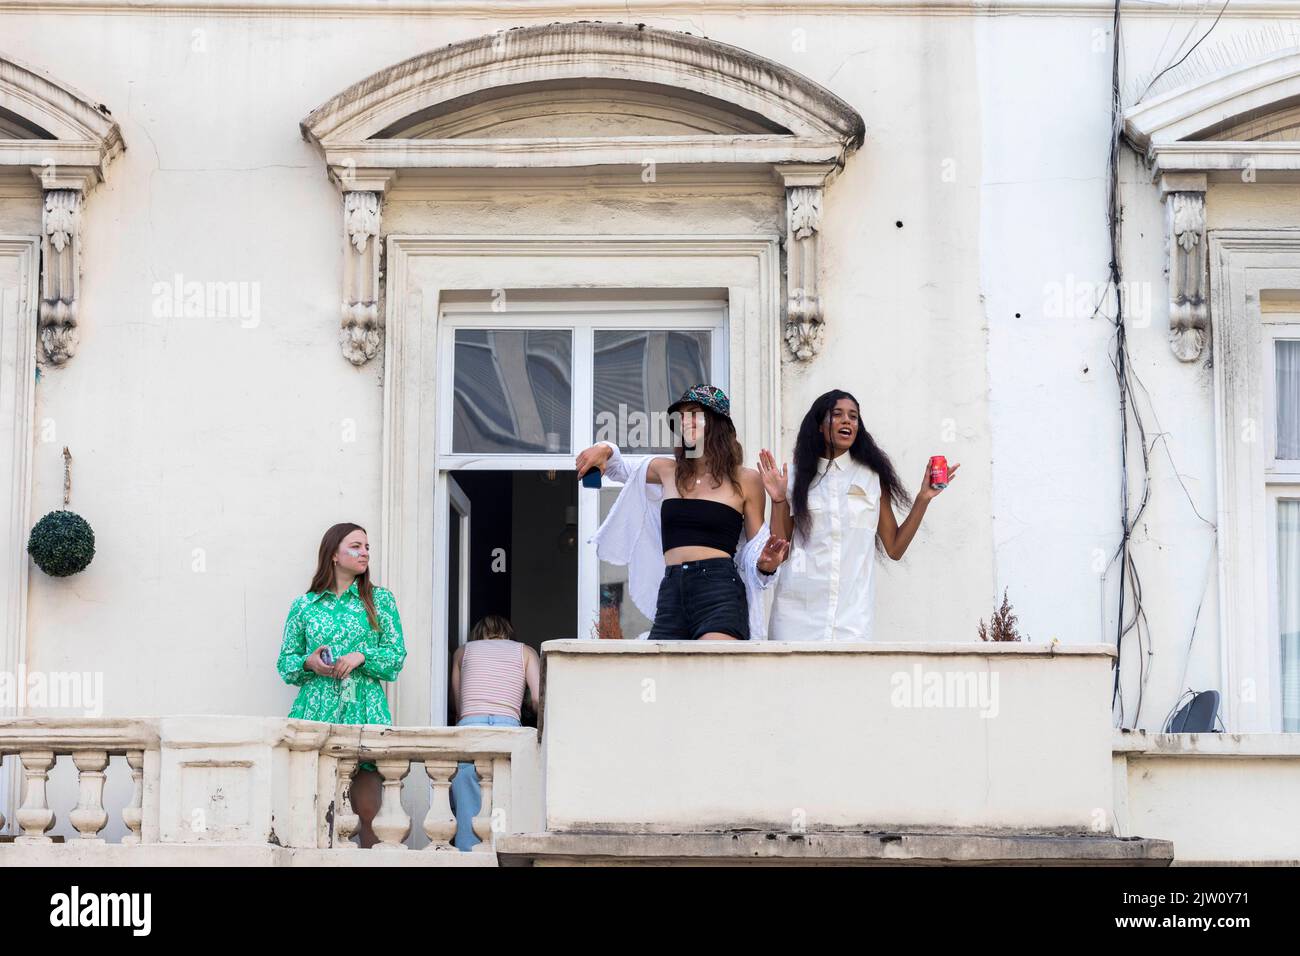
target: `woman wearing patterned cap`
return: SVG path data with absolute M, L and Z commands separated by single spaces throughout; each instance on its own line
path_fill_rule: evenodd
M 785 486 L 774 479 L 770 490 L 755 469 L 742 467 L 742 454 L 724 391 L 709 385 L 696 385 L 668 408 L 674 431 L 674 456 L 649 456 L 630 469 L 613 443 L 601 442 L 576 456 L 579 477 L 594 467 L 625 486 L 594 539 L 601 560 L 629 566 L 629 594 L 639 610 L 655 620 L 648 639 L 745 640 L 765 634 L 764 608 L 755 591 L 764 589 L 789 548 L 787 541 L 771 537 L 764 521 L 766 489 L 784 498 Z
M 342 724 L 392 724 L 391 714 L 381 681 L 395 681 L 407 656 L 394 595 L 385 588 L 372 586 L 369 574 L 369 545 L 365 530 L 355 523 L 339 523 L 326 530 L 318 551 L 318 566 L 308 591 L 293 601 L 286 623 L 277 668 L 284 682 L 301 687 L 288 717 Z M 371 826 L 380 806 L 381 780 L 375 764 L 361 761 L 350 785 L 350 801 L 359 818 L 360 847 L 369 849 L 378 839 Z

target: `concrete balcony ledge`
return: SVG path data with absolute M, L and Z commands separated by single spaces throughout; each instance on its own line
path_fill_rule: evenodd
M 501 866 L 646 865 L 891 865 L 914 864 L 951 865 L 1082 865 L 1169 866 L 1175 852 L 1170 841 L 1114 837 L 1110 835 L 1067 833 L 1007 833 L 960 831 L 879 831 L 855 832 L 731 832 L 658 834 L 548 833 L 511 835 L 498 839 L 497 853 Z
M 1154 758 L 1161 757 L 1192 757 L 1300 760 L 1300 734 L 1288 733 L 1247 733 L 1243 734 L 1211 733 L 1173 734 L 1142 731 L 1116 731 L 1113 741 L 1113 753 Z
M 725 641 L 555 640 L 543 643 L 543 650 L 548 655 L 574 654 L 581 655 L 668 655 L 709 656 L 723 654 L 752 655 L 811 655 L 885 656 L 904 655 L 908 657 L 951 656 L 1030 657 L 1041 658 L 1064 657 L 1116 657 L 1114 646 L 1104 644 L 1039 644 L 1019 642 L 844 642 L 783 642 L 771 641 L 733 642 Z
M 546 691 L 544 736 L 546 832 L 675 833 L 738 829 L 804 832 L 889 827 L 1037 830 L 1060 827 L 1085 834 L 1111 832 L 1111 686 L 1114 649 L 1107 645 L 1047 645 L 990 643 L 866 644 L 595 641 L 556 641 L 543 644 Z
M 1116 833 L 1123 835 L 1135 834 L 1172 840 L 1177 847 L 1179 864 L 1255 863 L 1300 864 L 1300 826 L 1296 822 L 1296 809 L 1300 804 L 1300 734 L 1266 733 L 1231 734 L 1225 733 L 1173 734 L 1116 731 L 1112 739 Z

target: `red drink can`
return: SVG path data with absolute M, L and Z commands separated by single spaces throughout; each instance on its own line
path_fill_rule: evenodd
M 933 488 L 942 489 L 947 486 L 949 476 L 948 465 L 944 456 L 939 455 L 931 457 L 929 463 L 929 467 L 930 483 Z

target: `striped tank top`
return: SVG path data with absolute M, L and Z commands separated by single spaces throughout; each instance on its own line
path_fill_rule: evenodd
M 509 716 L 519 720 L 525 685 L 524 645 L 511 640 L 497 639 L 483 639 L 469 642 L 464 648 L 460 667 L 461 717 L 476 715 Z

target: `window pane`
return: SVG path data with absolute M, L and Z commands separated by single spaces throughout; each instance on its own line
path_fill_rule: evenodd
M 1300 500 L 1284 500 L 1278 500 L 1278 562 L 1277 566 L 1279 626 L 1281 651 L 1282 728 L 1283 732 L 1300 732 Z
M 456 330 L 452 450 L 456 453 L 571 453 L 572 333 L 566 330 L 492 330 L 464 329 Z
M 633 453 L 669 453 L 673 444 L 666 413 L 667 406 L 691 386 L 711 381 L 711 333 L 707 331 L 632 330 L 595 330 L 594 335 L 594 379 L 593 432 L 596 440 L 608 440 Z
M 1276 340 L 1275 345 L 1276 391 L 1276 458 L 1281 459 L 1300 459 L 1300 340 Z
M 652 622 L 645 617 L 633 603 L 627 589 L 628 566 L 613 565 L 601 560 L 599 570 L 600 581 L 598 637 L 636 639 L 644 632 L 649 632 Z M 602 486 L 599 495 L 599 521 L 603 523 L 621 490 L 621 486 Z

